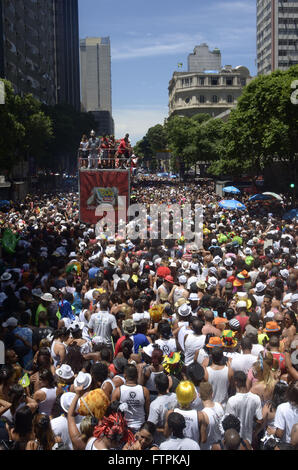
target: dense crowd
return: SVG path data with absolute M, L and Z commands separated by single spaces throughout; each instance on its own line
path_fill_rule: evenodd
M 9 253 L 3 247 L 0 263 L 0 338 L 5 344 L 5 363 L 0 370 L 0 449 L 27 450 L 116 450 L 223 450 L 298 449 L 298 347 L 297 324 L 298 304 L 297 221 L 283 221 L 281 207 L 265 208 L 261 203 L 246 210 L 220 210 L 212 183 L 188 184 L 144 176 L 133 183 L 132 200 L 148 208 L 150 204 L 202 204 L 204 210 L 203 247 L 186 242 L 182 234 L 176 239 L 128 239 L 120 236 L 110 237 L 79 221 L 78 193 L 30 196 L 0 214 L 1 233 L 8 229 L 18 236 L 16 248 Z M 173 234 L 178 229 L 172 222 Z

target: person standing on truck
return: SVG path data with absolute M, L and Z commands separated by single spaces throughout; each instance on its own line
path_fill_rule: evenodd
M 88 161 L 88 169 L 92 168 L 96 168 L 97 163 L 98 164 L 99 144 L 99 139 L 95 137 L 95 132 L 93 129 L 90 133 L 90 136 L 87 149 L 89 150 Z
M 130 155 L 130 150 L 131 148 L 129 138 L 129 134 L 126 134 L 124 138 L 123 139 L 122 138 L 118 147 L 118 156 L 120 160 L 120 168 L 124 168 L 124 160 L 125 158 L 128 159 Z

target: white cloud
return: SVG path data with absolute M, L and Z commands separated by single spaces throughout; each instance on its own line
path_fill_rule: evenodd
M 135 58 L 148 57 L 181 53 L 185 53 L 185 52 L 193 49 L 195 44 L 203 40 L 200 34 L 195 35 L 191 34 L 176 33 L 178 34 L 164 34 L 153 39 L 147 34 L 138 38 L 137 40 L 133 40 L 128 44 L 123 45 L 123 44 L 113 47 L 111 52 L 112 60 L 135 59 Z
M 157 124 L 164 124 L 164 119 L 168 117 L 168 108 L 165 106 L 136 106 L 134 107 L 113 109 L 113 116 L 115 124 L 115 134 L 116 138 L 123 137 L 126 133 L 130 133 L 130 138 L 133 146 L 139 140 L 141 140 L 147 132 L 149 128 L 154 126 Z

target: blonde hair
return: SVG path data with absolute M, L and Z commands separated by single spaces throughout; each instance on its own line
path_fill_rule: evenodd
M 92 416 L 91 415 L 86 417 L 81 421 L 80 425 L 81 437 L 85 442 L 87 442 L 89 438 L 93 436 L 94 425 Z
M 274 358 L 270 352 L 267 352 L 265 357 L 259 358 L 258 362 L 254 365 L 254 369 L 256 373 L 256 377 L 259 382 L 263 382 L 265 385 L 265 390 L 270 392 L 273 391 L 276 381 L 276 377 L 275 379 L 274 374 L 279 368 L 279 364 L 278 360 Z

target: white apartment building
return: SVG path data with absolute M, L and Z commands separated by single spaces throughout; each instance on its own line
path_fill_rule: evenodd
M 221 66 L 221 55 L 219 50 L 209 51 L 208 45 L 195 46 L 194 53 L 188 56 L 188 72 L 174 72 L 169 84 L 169 116 L 178 115 L 190 117 L 198 113 L 207 113 L 211 116 L 214 117 L 234 107 L 244 87 L 250 82 L 252 78 L 248 69 L 243 66 L 238 66 L 234 68 L 231 65 Z
M 276 70 L 287 70 L 290 66 L 298 64 L 298 0 L 257 0 L 257 63 L 258 75 L 268 74 Z

